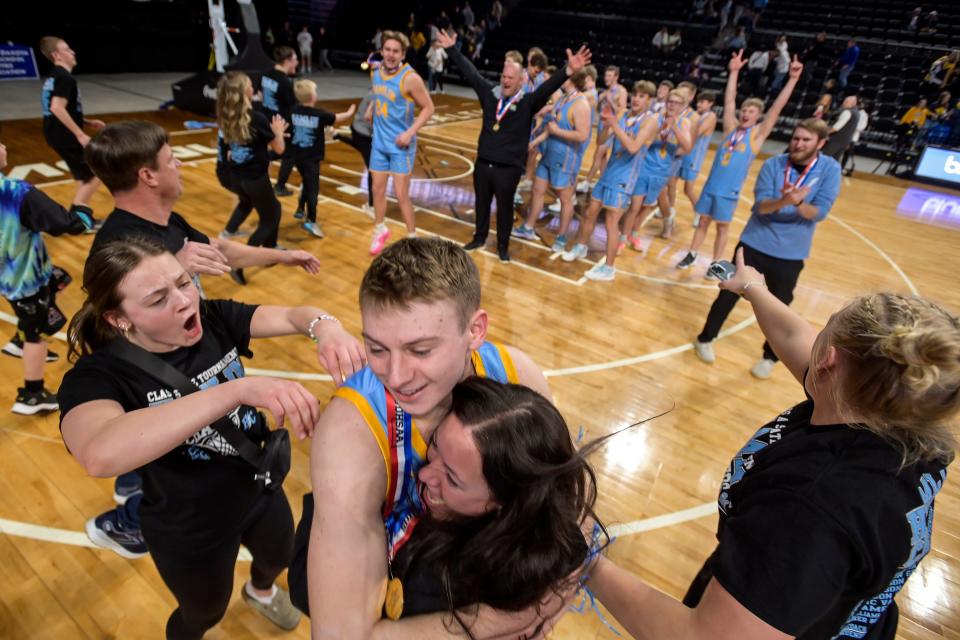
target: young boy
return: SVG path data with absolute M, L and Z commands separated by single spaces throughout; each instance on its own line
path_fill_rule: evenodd
M 291 153 L 295 166 L 302 177 L 302 187 L 297 210 L 293 216 L 297 219 L 307 218 L 302 224 L 303 229 L 318 239 L 325 236 L 316 220 L 317 201 L 319 193 L 319 180 L 320 162 L 324 157 L 325 150 L 324 127 L 346 123 L 351 120 L 356 111 L 356 105 L 351 105 L 347 111 L 335 115 L 323 109 L 317 108 L 316 83 L 311 80 L 302 79 L 295 82 L 294 91 L 298 104 L 293 109 L 291 115 Z
M 77 183 L 77 189 L 71 205 L 89 207 L 91 199 L 100 183 L 83 159 L 84 148 L 91 138 L 83 130 L 84 124 L 98 131 L 106 125 L 103 121 L 84 118 L 80 93 L 72 73 L 77 63 L 76 54 L 62 38 L 47 35 L 40 40 L 40 52 L 54 65 L 42 86 L 41 101 L 44 137 L 47 143 L 64 160 Z M 88 231 L 93 234 L 100 226 L 101 222 L 93 219 L 93 225 Z
M 18 392 L 12 411 L 25 416 L 59 409 L 56 396 L 44 388 L 43 370 L 47 354 L 46 346 L 41 336 L 54 334 L 66 324 L 66 318 L 55 303 L 55 284 L 52 284 L 54 268 L 43 241 L 42 232 L 54 235 L 83 233 L 92 227 L 92 213 L 89 207 L 75 203 L 68 211 L 25 181 L 8 178 L 0 174 L 0 241 L 0 251 L 5 258 L 0 267 L 0 293 L 10 302 L 18 319 L 17 330 L 22 346 L 24 385 Z M 6 166 L 6 147 L 0 142 L 0 171 Z

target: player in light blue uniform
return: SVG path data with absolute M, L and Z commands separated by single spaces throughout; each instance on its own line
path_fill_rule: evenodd
M 653 215 L 653 211 L 661 192 L 669 179 L 671 167 L 678 152 L 687 153 L 692 147 L 690 132 L 691 125 L 688 119 L 679 119 L 687 96 L 683 90 L 675 89 L 668 94 L 664 111 L 657 115 L 657 135 L 651 143 L 644 160 L 639 177 L 633 191 L 630 209 L 624 221 L 623 232 L 630 235 L 625 240 L 637 251 L 643 252 L 643 246 L 638 233 L 639 228 L 646 224 Z
M 586 277 L 593 280 L 612 280 L 615 275 L 614 262 L 618 251 L 619 237 L 619 220 L 630 203 L 635 183 L 638 179 L 648 146 L 656 136 L 660 119 L 647 109 L 656 93 L 656 87 L 652 82 L 640 81 L 633 86 L 630 111 L 617 116 L 607 103 L 601 115 L 604 121 L 604 129 L 612 138 L 610 159 L 605 170 L 593 191 L 576 243 L 571 250 L 563 253 L 562 259 L 567 262 L 585 257 L 601 209 L 606 209 L 606 228 L 607 238 L 605 263 L 597 265 L 586 273 Z
M 670 168 L 670 176 L 658 199 L 658 207 L 655 211 L 655 217 L 663 217 L 663 222 L 660 237 L 665 239 L 671 237 L 674 227 L 676 212 L 677 183 L 679 174 L 683 161 L 689 154 L 678 151 Z M 684 105 L 678 120 L 690 122 L 691 143 L 696 140 L 696 112 L 690 107 L 697 92 L 697 86 L 689 81 L 684 81 L 677 84 L 677 89 L 682 91 L 684 96 Z
M 586 87 L 587 72 L 581 70 L 569 77 L 562 86 L 564 94 L 550 115 L 544 132 L 540 137 L 545 139 L 547 145 L 536 171 L 530 208 L 525 222 L 513 230 L 514 236 L 530 240 L 537 237 L 533 227 L 543 207 L 544 198 L 548 184 L 556 193 L 561 203 L 560 223 L 559 232 L 554 247 L 554 251 L 564 251 L 566 241 L 565 233 L 573 215 L 574 188 L 582 159 L 581 148 L 583 142 L 589 139 L 591 122 L 590 107 L 587 97 L 583 93 Z M 534 140 L 534 146 L 540 142 L 539 138 Z
M 694 140 L 693 150 L 683 158 L 678 177 L 684 181 L 684 192 L 690 201 L 692 207 L 696 205 L 696 194 L 694 190 L 694 184 L 697 178 L 717 124 L 717 116 L 712 110 L 716 100 L 716 95 L 709 91 L 700 93 L 697 99 L 697 114 L 696 123 L 693 130 Z M 700 214 L 694 213 L 693 227 L 698 226 Z
M 753 160 L 772 131 L 779 116 L 789 99 L 802 73 L 803 66 L 795 57 L 790 67 L 788 80 L 763 120 L 758 122 L 763 113 L 764 102 L 756 98 L 749 98 L 742 103 L 738 119 L 736 109 L 737 82 L 740 69 L 746 64 L 742 50 L 730 57 L 728 82 L 725 89 L 723 119 L 724 137 L 715 154 L 711 171 L 694 209 L 701 217 L 688 252 L 675 266 L 679 269 L 688 269 L 697 258 L 697 251 L 705 239 L 711 220 L 718 224 L 714 245 L 713 260 L 721 259 L 728 239 L 729 227 L 738 203 L 741 190 Z M 712 277 L 707 270 L 705 277 Z
M 390 232 L 384 223 L 387 205 L 386 194 L 388 178 L 393 177 L 395 194 L 409 235 L 415 235 L 416 230 L 414 213 L 409 194 L 410 179 L 416 151 L 416 132 L 432 117 L 434 106 L 422 79 L 410 66 L 403 62 L 409 42 L 404 34 L 386 30 L 383 35 L 382 53 L 383 61 L 380 67 L 371 72 L 373 99 L 369 108 L 373 131 L 369 169 L 371 173 L 375 216 L 375 224 L 370 249 L 371 255 L 378 255 L 385 245 Z M 416 107 L 421 110 L 415 117 Z
M 626 89 L 619 82 L 619 67 L 611 65 L 606 67 L 604 74 L 604 83 L 607 88 L 599 95 L 598 119 L 603 102 L 610 104 L 616 113 L 621 113 L 627 109 L 630 97 Z M 602 175 L 606 168 L 613 137 L 608 134 L 601 119 L 597 128 L 597 146 L 592 164 L 585 179 L 577 184 L 577 191 L 585 193 L 591 189 L 594 183 L 594 177 L 598 174 Z

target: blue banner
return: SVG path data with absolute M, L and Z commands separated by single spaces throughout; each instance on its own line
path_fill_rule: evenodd
M 38 79 L 39 75 L 35 57 L 32 47 L 9 44 L 0 44 L 0 80 Z

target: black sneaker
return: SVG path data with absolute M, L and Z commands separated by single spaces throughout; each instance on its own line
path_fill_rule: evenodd
M 510 263 L 511 259 L 508 250 L 498 250 L 499 258 L 500 263 Z
M 29 392 L 24 388 L 18 388 L 18 392 L 16 400 L 12 408 L 12 412 L 22 415 L 34 415 L 40 412 L 46 412 L 57 411 L 59 407 L 56 396 L 45 389 L 35 392 Z
M 298 209 L 298 210 L 294 212 L 293 217 L 294 219 L 298 220 L 302 220 L 306 218 L 304 211 Z
M 73 280 L 69 273 L 64 269 L 60 267 L 54 266 L 51 278 L 49 284 L 56 292 L 59 292 L 66 288 Z
M 293 191 L 284 185 L 275 185 L 274 190 L 277 196 L 284 197 L 293 195 L 295 191 Z
M 15 334 L 6 345 L 3 346 L 0 350 L 4 354 L 13 357 L 22 358 L 23 350 L 23 341 L 18 334 Z M 55 362 L 59 360 L 60 356 L 55 352 L 48 350 L 45 360 L 47 362 Z
M 695 252 L 688 252 L 686 255 L 676 266 L 677 269 L 684 270 L 688 268 L 696 261 L 697 255 Z
M 88 536 L 96 545 L 113 551 L 127 559 L 136 559 L 145 556 L 148 552 L 140 530 L 133 530 L 125 529 L 119 521 L 117 510 L 111 510 L 87 521 L 85 528 Z
M 247 284 L 244 274 L 242 269 L 232 269 L 230 272 L 230 277 L 238 284 L 243 286 Z
M 484 247 L 486 242 L 475 239 L 468 243 L 463 246 L 465 251 L 470 252 Z

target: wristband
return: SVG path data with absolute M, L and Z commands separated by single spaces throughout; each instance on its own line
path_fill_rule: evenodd
M 741 297 L 745 296 L 748 289 L 752 286 L 760 286 L 766 288 L 766 285 L 764 281 L 748 281 L 741 290 L 739 294 Z
M 340 324 L 340 321 L 334 316 L 326 314 L 321 314 L 309 322 L 307 329 L 307 335 L 314 343 L 319 342 L 314 332 L 314 328 L 318 322 L 325 321 L 331 321 Z

